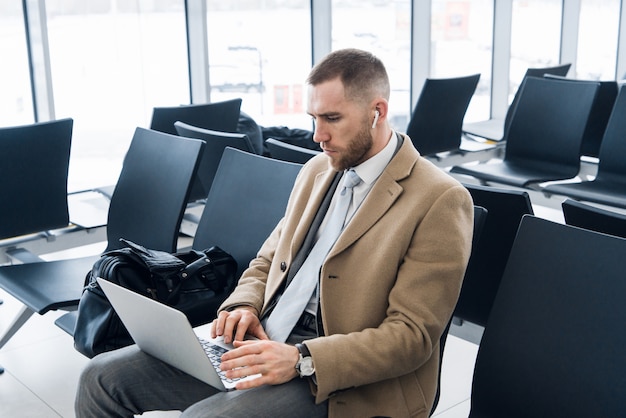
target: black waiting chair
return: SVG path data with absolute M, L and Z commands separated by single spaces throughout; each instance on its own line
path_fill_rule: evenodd
M 255 153 L 255 149 L 252 144 L 247 135 L 240 133 L 235 133 L 225 132 L 207 129 L 195 126 L 179 121 L 174 123 L 177 134 L 184 137 L 194 138 L 203 140 L 206 144 L 192 187 L 189 199 L 190 202 L 206 199 L 222 156 L 223 152 L 226 147 L 236 148 L 251 153 Z
M 498 118 L 492 118 L 483 121 L 463 123 L 463 130 L 464 133 L 494 141 L 499 141 L 503 140 L 510 124 L 512 116 L 516 108 L 519 97 L 521 86 L 528 77 L 543 77 L 547 74 L 565 77 L 569 71 L 571 64 L 567 63 L 561 65 L 549 67 L 528 68 L 512 101 L 508 108 L 504 119 Z
M 271 157 L 276 159 L 303 164 L 316 155 L 322 152 L 286 143 L 273 138 L 268 138 L 265 142 L 266 146 L 268 149 Z
M 229 147 L 225 149 L 198 225 L 193 244 L 194 248 L 201 249 L 216 245 L 232 255 L 238 263 L 237 280 L 249 264 L 284 214 L 293 185 L 302 165 L 282 161 L 246 152 Z M 208 308 L 215 311 L 237 283 L 231 283 L 222 300 L 217 300 L 216 305 Z
M 566 199 L 562 204 L 562 210 L 566 224 L 599 232 L 626 238 L 626 214 L 604 209 L 571 199 Z
M 197 168 L 198 161 L 204 145 L 202 141 L 184 138 L 155 131 L 137 128 L 128 151 L 109 206 L 107 229 L 107 251 L 122 246 L 118 239 L 123 238 L 136 242 L 149 248 L 171 251 L 176 249 L 179 229 L 186 204 L 192 178 Z M 85 277 L 98 256 L 0 266 L 0 287 L 25 305 L 17 318 L 0 339 L 1 348 L 35 312 L 42 315 L 51 310 L 72 310 L 76 308 L 82 293 Z
M 577 418 L 626 416 L 626 376 L 626 358 L 622 348 L 626 346 L 626 333 L 621 331 L 626 313 L 624 272 L 626 268 L 626 239 L 557 223 L 527 215 L 523 218 L 487 325 L 480 344 L 475 364 L 471 394 L 471 418 L 494 417 L 522 418 L 535 417 L 560 417 Z
M 487 208 L 488 214 L 482 231 L 481 238 L 473 252 L 467 267 L 461 291 L 454 313 L 454 318 L 463 321 L 467 321 L 484 327 L 486 324 L 522 217 L 527 214 L 534 214 L 529 195 L 526 191 L 465 184 L 472 197 L 475 204 Z
M 25 125 L 0 128 L 0 178 L 4 179 L 0 199 L 0 240 L 37 233 L 47 233 L 52 230 L 69 226 L 69 215 L 67 197 L 67 183 L 73 126 L 73 119 L 68 118 Z M 38 255 L 28 254 L 28 261 L 39 260 Z M 4 368 L 0 366 L 0 374 L 4 373 Z
M 581 147 L 581 156 L 598 157 L 602 139 L 606 130 L 611 113 L 614 106 L 619 89 L 616 81 L 609 80 L 599 82 L 600 85 L 590 113 L 587 125 L 584 132 Z
M 598 91 L 594 100 L 583 136 L 581 147 L 581 156 L 598 157 L 601 142 L 605 132 L 619 89 L 617 81 L 613 80 L 598 81 L 599 85 Z M 565 79 L 564 77 L 547 74 L 545 77 L 550 78 Z M 572 81 L 578 80 L 566 79 Z
M 488 212 L 484 207 L 474 206 L 474 225 L 472 241 L 472 248 L 470 256 L 470 259 L 476 255 L 477 245 L 481 238 L 483 229 L 487 218 L 488 218 Z M 437 389 L 435 398 L 430 415 L 434 413 L 438 405 L 440 397 L 442 363 L 447 339 L 452 320 L 452 317 L 451 317 L 440 338 L 439 347 L 439 367 L 438 371 L 439 373 Z
M 463 119 L 480 78 L 480 73 L 468 76 L 442 79 L 426 79 L 406 130 L 406 134 L 410 137 L 418 151 L 425 156 L 447 151 L 454 151 L 459 150 L 461 144 L 462 128 Z
M 3 180 L 0 195 L 0 239 L 4 239 L 66 227 L 70 224 L 67 197 L 67 183 L 73 125 L 73 119 L 64 119 L 19 126 L 0 128 L 0 176 Z
M 200 219 L 197 231 L 192 244 L 192 248 L 202 250 L 217 245 L 234 257 L 238 264 L 237 279 L 255 256 L 262 244 L 284 214 L 290 193 L 301 165 L 275 160 L 228 147 L 225 149 Z M 216 314 L 217 308 L 230 293 L 236 283 L 229 284 L 225 292 L 214 299 L 212 304 L 206 307 L 207 311 Z M 65 323 L 62 328 L 72 336 L 76 317 L 75 311 L 63 316 Z
M 240 114 L 242 99 L 238 98 L 219 102 L 175 106 L 169 107 L 154 107 L 150 125 L 150 129 L 175 135 L 177 134 L 174 124 L 177 120 L 194 126 L 224 132 L 237 132 Z
M 622 208 L 626 208 L 626 117 L 626 90 L 621 88 L 617 97 L 602 140 L 599 153 L 597 174 L 593 180 L 570 183 L 556 183 L 548 185 L 542 188 L 544 193 L 563 195 L 570 198 L 603 204 Z
M 583 135 L 592 106 L 599 86 L 598 82 L 591 82 L 529 77 L 521 87 L 520 97 L 506 135 L 505 150 L 503 160 L 478 164 L 467 164 L 452 166 L 451 172 L 475 177 L 484 183 L 495 182 L 520 187 L 528 187 L 530 184 L 574 178 L 580 171 L 580 152 Z

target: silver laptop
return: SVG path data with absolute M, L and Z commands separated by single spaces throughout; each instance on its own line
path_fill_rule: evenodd
M 110 302 L 137 345 L 141 350 L 182 371 L 222 391 L 234 390 L 238 380 L 227 379 L 219 369 L 221 354 L 233 348 L 232 344 L 225 344 L 221 338 L 213 339 L 209 337 L 210 326 L 199 327 L 203 332 L 197 335 L 186 317 L 182 312 L 106 280 L 99 278 L 97 280 Z M 243 379 L 252 379 L 260 375 L 252 375 Z

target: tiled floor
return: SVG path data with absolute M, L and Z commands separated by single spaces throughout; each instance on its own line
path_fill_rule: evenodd
M 35 314 L 7 344 L 0 352 L 0 363 L 5 369 L 4 374 L 0 375 L 0 417 L 74 417 L 72 405 L 78 374 L 87 359 L 73 349 L 71 338 L 54 325 L 54 320 L 61 314 L 55 312 L 42 316 Z M 0 307 L 0 325 L 4 329 L 20 307 L 20 303 L 3 293 L 0 293 L 5 302 Z
M 63 312 L 51 312 L 43 316 L 35 314 L 29 320 L 0 351 L 0 363 L 6 370 L 0 377 L 0 417 L 26 417 L 30 418 L 43 417 L 74 417 L 73 402 L 79 373 L 88 360 L 73 349 L 71 337 L 54 325 L 54 321 Z M 442 376 L 442 393 L 436 416 L 442 418 L 467 417 L 469 410 L 469 400 L 473 365 L 477 350 L 476 342 L 480 337 L 480 329 L 465 325 L 461 327 L 453 326 L 446 347 Z M 4 300 L 4 304 L 0 305 L 0 330 L 4 330 L 21 307 L 20 303 L 0 290 L 0 298 Z M 151 417 L 174 417 L 179 414 L 170 412 L 145 414 Z

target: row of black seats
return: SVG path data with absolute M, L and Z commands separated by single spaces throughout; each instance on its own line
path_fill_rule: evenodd
M 476 90 L 481 74 L 472 74 L 465 76 L 435 79 L 427 78 L 424 83 L 408 124 L 406 132 L 422 155 L 434 157 L 439 153 L 461 151 L 462 133 L 468 133 L 476 137 L 485 138 L 495 142 L 503 140 L 504 132 L 508 126 L 519 97 L 518 90 L 509 108 L 504 120 L 494 119 L 472 123 L 464 123 L 465 114 Z M 558 76 L 565 76 L 569 70 L 571 64 L 564 64 L 552 67 L 531 68 L 527 70 L 523 80 L 529 77 L 542 77 L 546 74 Z
M 242 99 L 233 99 L 220 102 L 202 104 L 154 108 L 150 128 L 151 129 L 176 135 L 204 140 L 206 145 L 189 198 L 189 202 L 204 200 L 208 194 L 225 146 L 252 153 L 301 164 L 320 152 L 311 148 L 315 145 L 309 138 L 313 134 L 302 130 L 290 130 L 286 128 L 275 127 L 265 128 L 258 126 L 254 120 L 240 110 Z M 269 135 L 280 136 L 283 140 L 267 137 Z
M 195 172 L 204 144 L 200 141 L 177 137 L 141 128 L 137 128 L 126 156 L 120 176 L 108 205 L 107 250 L 120 247 L 119 238 L 125 238 L 142 243 L 150 248 L 171 251 L 176 249 L 179 228 L 189 191 L 189 184 Z M 70 135 L 26 135 L 20 138 L 12 137 L 3 129 L 0 133 L 0 146 L 13 150 L 10 155 L 16 156 L 15 150 L 22 150 L 17 160 L 0 164 L 0 169 L 6 182 L 19 189 L 19 193 L 2 196 L 2 214 L 3 224 L 19 225 L 20 230 L 12 229 L 10 234 L 21 235 L 31 232 L 42 232 L 55 236 L 53 230 L 62 227 L 70 227 L 67 197 L 67 173 L 69 150 L 61 145 L 70 143 Z M 33 313 L 44 314 L 50 310 L 75 308 L 80 297 L 86 272 L 90 269 L 97 256 L 46 262 L 35 255 L 30 262 L 0 266 L 0 287 L 25 305 L 18 315 L 0 339 L 0 348 L 12 337 Z M 23 127 L 27 130 L 72 125 L 70 119 Z M 49 205 L 57 205 L 56 210 L 62 214 L 63 223 L 52 217 Z M 50 151 L 47 155 L 36 152 L 38 144 L 48 146 Z M 42 163 L 46 169 L 42 171 L 34 168 Z M 59 164 L 49 164 L 49 158 Z M 54 187 L 45 187 L 50 182 Z M 0 159 L 6 155 L 0 152 Z M 30 203 L 34 197 L 36 204 Z
M 474 177 L 484 184 L 500 184 L 538 190 L 549 196 L 557 195 L 626 209 L 626 125 L 623 116 L 626 111 L 626 91 L 619 89 L 616 82 L 600 82 L 569 80 L 553 77 L 528 77 L 520 88 L 520 94 L 504 134 L 505 146 L 503 159 L 482 164 L 465 164 L 453 166 L 450 172 Z M 585 154 L 597 157 L 597 172 L 591 181 L 580 176 L 581 168 L 581 159 Z M 584 141 L 593 131 L 596 142 Z
M 516 418 L 539 417 L 609 417 L 626 416 L 626 404 L 622 401 L 626 390 L 626 357 L 622 354 L 626 336 L 620 329 L 626 314 L 626 305 L 622 302 L 626 289 L 623 272 L 626 267 L 626 239 L 525 215 L 521 221 L 479 347 L 472 380 L 470 417 L 505 417 Z
M 150 129 L 137 128 L 125 158 L 119 179 L 110 197 L 106 227 L 108 250 L 118 247 L 122 237 L 151 248 L 171 252 L 177 249 L 181 221 L 197 178 L 196 174 L 206 146 L 205 141 L 173 135 Z M 67 180 L 73 120 L 67 119 L 18 127 L 0 129 L 0 174 L 5 180 L 0 209 L 0 240 L 34 233 L 50 234 L 52 230 L 75 227 L 70 220 L 67 198 Z M 215 169 L 213 187 L 209 191 L 198 227 L 202 232 L 195 237 L 193 247 L 197 249 L 218 245 L 235 256 L 241 268 L 245 267 L 280 216 L 292 184 L 300 165 L 229 149 L 220 150 L 220 167 Z M 74 310 L 81 296 L 85 275 L 98 256 L 45 262 L 34 253 L 27 263 L 0 266 L 0 287 L 25 305 L 17 317 L 0 338 L 0 347 L 4 346 L 33 313 L 44 314 L 52 309 Z M 60 317 L 57 324 L 69 333 L 73 333 L 73 315 Z M 233 188 L 241 193 L 232 193 Z
M 566 225 L 534 217 L 528 192 L 473 185 L 466 185 L 481 212 L 475 211 L 475 234 L 471 256 L 454 317 L 476 323 L 484 328 L 475 365 L 472 383 L 470 417 L 621 416 L 626 413 L 626 405 L 620 400 L 626 392 L 626 358 L 620 352 L 626 338 L 618 329 L 626 313 L 626 306 L 621 302 L 626 286 L 622 273 L 626 265 L 623 255 L 626 250 L 626 215 L 571 200 L 564 201 L 562 205 Z M 440 349 L 443 356 L 446 339 L 445 333 L 440 343 Z
M 521 219 L 526 215 L 534 214 L 529 194 L 525 191 L 477 185 L 466 184 L 476 206 L 484 207 L 488 213 L 480 238 L 475 244 L 466 272 L 460 297 L 454 315 L 458 319 L 468 321 L 484 327 L 487 323 L 493 302 L 503 276 Z M 626 214 L 569 199 L 561 204 L 565 224 L 619 237 L 626 238 Z

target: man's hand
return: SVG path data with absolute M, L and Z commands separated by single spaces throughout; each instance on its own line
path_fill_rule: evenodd
M 224 336 L 224 343 L 231 343 L 235 341 L 243 341 L 246 334 L 262 340 L 268 340 L 269 338 L 261 325 L 256 309 L 246 306 L 242 306 L 230 311 L 224 311 L 220 312 L 217 318 L 213 322 L 211 329 L 211 337 Z
M 298 376 L 295 366 L 299 358 L 298 349 L 291 345 L 267 340 L 234 341 L 235 348 L 222 355 L 221 369 L 225 371 L 228 378 L 239 378 L 260 373 L 260 378 L 237 382 L 236 389 L 247 389 L 260 386 L 265 384 L 274 385 L 285 383 Z

